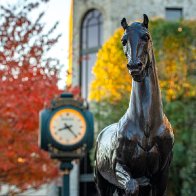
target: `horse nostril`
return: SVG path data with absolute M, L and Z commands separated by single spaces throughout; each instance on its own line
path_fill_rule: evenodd
M 140 62 L 138 62 L 137 65 L 138 68 L 141 68 L 142 67 L 142 63 Z
M 129 66 L 130 69 L 137 69 L 138 68 L 137 64 L 133 63 L 132 62 Z

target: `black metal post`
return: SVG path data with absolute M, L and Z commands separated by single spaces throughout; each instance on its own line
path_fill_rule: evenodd
M 69 189 L 70 185 L 70 181 L 69 176 L 70 172 L 73 167 L 72 163 L 70 162 L 61 162 L 60 166 L 60 170 L 63 172 L 62 181 L 62 196 L 70 196 L 70 191 Z
M 69 196 L 70 194 L 69 186 L 70 184 L 69 174 L 64 174 L 62 178 L 63 183 L 62 186 L 62 196 Z

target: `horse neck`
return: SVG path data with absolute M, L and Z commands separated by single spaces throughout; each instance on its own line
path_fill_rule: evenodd
M 158 127 L 162 123 L 163 115 L 161 96 L 159 86 L 157 74 L 155 66 L 155 63 L 154 54 L 152 54 L 152 64 L 148 69 L 148 74 L 142 82 L 138 82 L 132 81 L 132 89 L 128 111 L 127 111 L 130 118 L 133 123 L 137 126 L 138 126 L 148 134 L 147 132 L 151 129 Z

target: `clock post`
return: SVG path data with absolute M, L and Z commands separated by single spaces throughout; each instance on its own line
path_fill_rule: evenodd
M 62 196 L 69 196 L 70 194 L 69 185 L 70 187 L 70 181 L 69 176 L 70 172 L 73 167 L 73 164 L 70 162 L 61 162 L 60 167 L 61 172 L 62 170 Z
M 56 98 L 51 101 L 50 107 L 45 109 L 40 112 L 40 120 L 39 145 L 42 150 L 48 151 L 52 159 L 56 159 L 60 161 L 60 170 L 62 174 L 62 180 L 63 184 L 62 189 L 62 196 L 70 196 L 69 187 L 69 174 L 73 167 L 72 162 L 73 160 L 80 159 L 85 156 L 86 152 L 91 149 L 93 145 L 94 131 L 93 117 L 92 113 L 88 109 L 88 105 L 81 101 L 75 101 L 72 94 L 65 93 Z

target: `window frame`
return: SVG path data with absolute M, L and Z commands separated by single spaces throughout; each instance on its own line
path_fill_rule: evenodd
M 83 62 L 83 57 L 88 58 L 88 54 L 89 55 L 97 53 L 100 48 L 102 44 L 103 34 L 103 14 L 97 9 L 91 9 L 87 11 L 81 21 L 80 32 L 80 38 L 79 57 L 79 64 L 80 68 L 79 69 L 79 83 L 81 90 L 81 95 L 83 95 L 83 98 L 88 98 L 89 91 L 88 86 L 89 78 L 90 74 L 88 71 L 90 65 L 89 64 L 89 60 L 85 60 L 85 62 Z M 98 37 L 97 40 L 98 41 L 97 46 L 93 47 L 88 47 L 88 40 L 87 39 L 89 27 L 91 27 L 92 26 L 97 26 L 98 30 L 97 35 L 98 33 Z M 85 78 L 87 75 L 87 78 L 85 80 L 87 81 L 84 87 L 83 84 L 83 76 L 84 68 L 87 73 L 85 74 Z M 85 42 L 87 43 L 84 43 L 83 38 L 83 29 L 86 28 L 85 32 L 86 34 L 86 38 Z M 89 26 L 90 20 L 94 19 L 95 18 L 97 19 L 96 24 L 90 24 Z M 98 12 L 98 15 L 96 16 L 93 15 L 93 11 Z M 82 94 L 83 89 L 85 91 L 85 95 Z M 93 16 L 94 17 L 89 17 L 89 14 L 92 14 Z M 85 49 L 83 48 L 83 44 L 85 44 Z
M 166 7 L 165 10 L 165 19 L 171 21 L 177 21 L 175 20 L 177 19 L 172 19 L 174 20 L 167 18 L 167 11 L 179 11 L 180 13 L 180 18 L 178 19 L 177 20 L 182 20 L 183 18 L 183 8 L 181 7 Z

